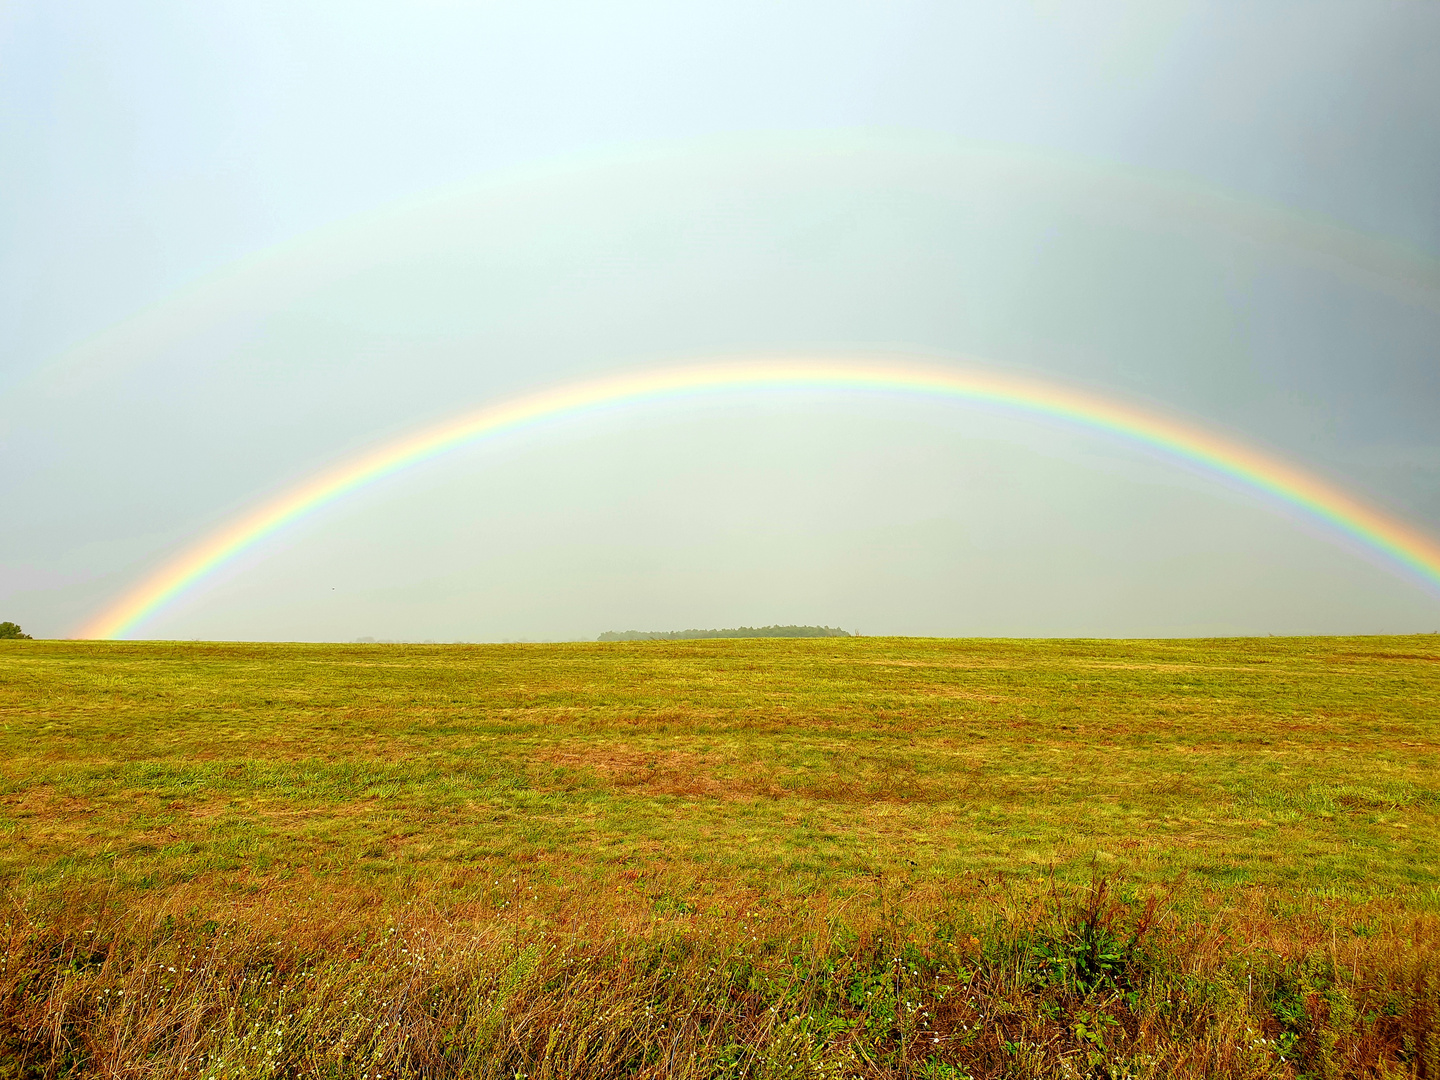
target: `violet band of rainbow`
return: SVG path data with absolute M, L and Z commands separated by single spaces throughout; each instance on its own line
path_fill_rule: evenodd
M 1184 421 L 1113 399 L 1042 380 L 987 371 L 905 361 L 784 359 L 731 361 L 669 367 L 572 383 L 478 409 L 351 457 L 290 488 L 182 551 L 82 626 L 74 636 L 85 638 L 127 637 L 231 559 L 280 530 L 369 483 L 483 438 L 614 407 L 679 400 L 714 392 L 796 390 L 867 392 L 908 395 L 989 406 L 1087 429 L 1133 443 L 1239 483 L 1283 507 L 1298 510 L 1339 536 L 1376 552 L 1387 563 L 1440 594 L 1440 544 L 1416 528 L 1346 492 L 1335 485 L 1274 456 Z

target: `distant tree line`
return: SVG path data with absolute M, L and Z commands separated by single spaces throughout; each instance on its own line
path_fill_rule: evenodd
M 11 621 L 0 622 L 0 639 L 20 639 L 29 640 L 31 636 L 23 632 L 19 625 Z
M 600 634 L 597 640 L 602 642 L 625 641 L 669 641 L 726 638 L 832 638 L 853 636 L 848 632 L 841 629 L 822 626 L 785 625 L 755 628 L 749 627 L 703 630 L 693 629 L 678 631 L 608 631 Z

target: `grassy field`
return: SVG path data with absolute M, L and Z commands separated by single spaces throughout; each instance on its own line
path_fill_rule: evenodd
M 474 646 L 0 642 L 0 863 L 8 944 L 0 981 L 0 1075 L 349 1076 L 1440 1076 L 1440 636 L 1108 642 L 846 639 Z

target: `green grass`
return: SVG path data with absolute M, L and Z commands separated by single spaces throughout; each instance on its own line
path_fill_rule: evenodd
M 1133 642 L 851 640 L 480 646 L 396 646 L 8 643 L 0 654 L 1 876 L 32 881 L 89 869 L 146 888 L 204 875 L 221 881 L 304 874 L 461 881 L 476 864 L 519 863 L 551 876 L 602 875 L 621 863 L 659 860 L 698 879 L 724 874 L 767 888 L 778 874 L 836 887 L 896 866 L 939 880 L 970 873 L 1087 875 L 1093 862 L 1127 878 L 1263 885 L 1371 896 L 1440 886 L 1440 637 Z
M 157 1061 L 213 1062 L 238 1022 L 265 1025 L 291 1014 L 252 974 L 267 969 L 305 1003 L 317 1057 L 257 1058 L 260 1033 L 221 1075 L 501 1075 L 500 1067 L 553 1075 L 1168 1075 L 1438 1075 L 1425 1061 L 1440 988 L 1435 917 L 1440 901 L 1440 636 L 1189 641 L 755 640 L 484 646 L 0 642 L 0 867 L 11 945 L 0 981 L 0 1076 L 158 1070 Z M 461 958 L 430 974 L 427 993 L 456 995 L 442 1041 L 350 1044 L 318 983 L 394 996 L 412 959 L 380 948 L 398 925 Z M 612 970 L 617 1017 L 577 1043 L 535 1035 L 556 1008 L 576 1022 L 601 999 L 569 978 L 571 961 Z M 187 949 L 220 973 L 172 1020 L 145 964 L 169 967 Z M 693 1018 L 690 1065 L 653 1057 L 669 1036 L 645 1017 L 678 985 Z M 67 1013 L 78 987 L 102 988 L 151 1005 L 131 1015 L 94 1003 Z M 899 1003 L 923 1000 L 952 1027 L 927 1045 Z M 958 989 L 1014 1020 L 981 1022 L 946 995 Z M 511 986 L 491 1028 L 467 1001 Z M 614 1060 L 584 1057 L 606 1031 L 618 1032 Z M 1179 994 L 1194 999 L 1187 1019 L 1166 1016 Z M 439 1005 L 405 1013 L 418 1032 Z M 785 1074 L 775 1053 L 811 1064 Z M 900 975 L 885 953 L 912 955 Z

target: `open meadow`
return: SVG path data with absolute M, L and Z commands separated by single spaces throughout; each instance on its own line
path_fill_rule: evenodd
M 1005 641 L 854 638 L 465 646 L 0 641 L 0 872 L 6 945 L 0 976 L 0 1078 L 81 1075 L 205 1077 L 1002 1076 L 1440 1076 L 1440 636 L 1188 641 Z

